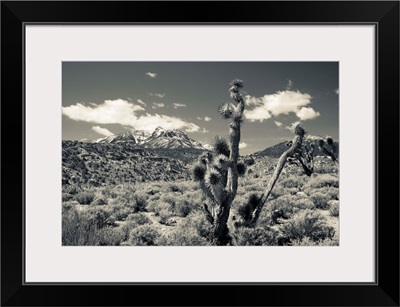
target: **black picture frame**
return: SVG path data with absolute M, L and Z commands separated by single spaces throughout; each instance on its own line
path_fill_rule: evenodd
M 399 122 L 399 1 L 393 1 L 295 1 L 213 2 L 205 1 L 175 2 L 159 1 L 87 1 L 2 1 L 1 6 L 1 204 L 1 306 L 167 306 L 172 305 L 183 306 L 399 306 Z M 372 24 L 376 26 L 376 224 L 376 282 L 365 284 L 339 283 L 335 284 L 265 284 L 261 283 L 249 284 L 234 283 L 230 284 L 207 283 L 169 284 L 25 284 L 23 275 L 24 269 L 23 213 L 25 180 L 24 182 L 24 24 L 33 23 L 52 23 L 126 23 L 205 24 L 254 24 Z

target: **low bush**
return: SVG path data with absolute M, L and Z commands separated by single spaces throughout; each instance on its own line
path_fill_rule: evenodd
M 236 244 L 239 246 L 271 246 L 278 245 L 278 235 L 276 231 L 263 227 L 248 228 L 246 227 L 239 227 L 235 235 Z
M 69 206 L 63 206 L 62 217 L 62 245 L 72 245 L 76 246 L 93 245 L 99 245 L 100 243 L 101 235 L 99 230 L 103 228 L 107 225 L 107 219 L 109 218 L 109 214 L 104 210 L 98 209 L 94 210 L 90 209 L 83 211 L 78 211 L 75 207 Z
M 339 202 L 337 201 L 330 201 L 330 207 L 329 211 L 331 216 L 335 217 L 339 217 Z
M 339 188 L 339 181 L 338 177 L 330 174 L 319 174 L 316 176 L 314 176 L 308 180 L 304 186 L 304 188 L 309 188 L 309 187 L 313 188 L 332 187 Z
M 141 225 L 131 230 L 130 234 L 129 235 L 129 243 L 135 246 L 148 246 L 157 245 L 157 238 L 161 236 L 159 232 L 154 226 L 145 224 L 147 225 Z
M 83 190 L 77 185 L 64 185 L 62 189 L 63 193 L 67 193 L 73 195 L 74 195 L 81 192 Z
M 168 209 L 166 208 L 164 208 L 158 211 L 159 220 L 159 223 L 166 225 L 168 224 L 168 220 L 173 216 L 172 212 Z
M 90 204 L 96 206 L 100 206 L 107 205 L 107 201 L 102 197 L 97 197 L 99 198 L 95 198 L 93 202 Z
M 140 192 L 136 192 L 134 195 L 134 199 L 133 204 L 134 212 L 141 212 L 146 211 L 147 201 L 148 196 L 144 193 Z
M 135 212 L 135 211 L 133 208 L 122 205 L 113 205 L 110 209 L 111 214 L 114 216 L 117 221 L 121 221 L 125 220 L 128 216 L 129 215 Z
M 179 227 L 183 230 L 183 234 L 185 231 L 189 231 L 194 230 L 199 236 L 204 238 L 208 238 L 210 233 L 211 225 L 207 220 L 204 213 L 200 211 L 193 211 L 184 219 L 178 227 Z
M 326 238 L 321 240 L 315 241 L 314 241 L 308 237 L 306 237 L 300 240 L 298 239 L 292 240 L 291 243 L 292 246 L 339 246 L 339 239 L 337 235 L 336 234 L 331 238 Z
M 297 212 L 301 209 L 315 209 L 315 205 L 314 204 L 309 198 L 298 195 L 283 195 L 269 202 L 269 207 L 271 211 L 280 210 L 281 210 L 286 214 L 290 215 Z
M 299 176 L 294 176 L 292 175 L 284 179 L 279 182 L 279 185 L 285 188 L 299 188 L 303 186 L 303 179 Z
M 322 209 L 325 210 L 329 209 L 329 202 L 330 198 L 330 196 L 320 192 L 316 192 L 311 195 L 310 194 L 310 198 L 313 202 L 316 208 Z
M 124 241 L 126 236 L 124 231 L 121 228 L 117 227 L 115 228 L 111 227 L 107 227 L 105 228 L 99 229 L 98 236 L 98 244 L 95 245 L 106 246 L 119 246 Z
M 170 233 L 162 235 L 158 241 L 158 245 L 167 246 L 202 246 L 211 245 L 209 241 L 205 238 L 199 235 L 194 229 L 186 230 L 181 228 L 175 230 Z
M 74 198 L 79 204 L 83 205 L 87 205 L 91 204 L 91 203 L 94 199 L 95 195 L 93 192 L 85 191 L 80 193 L 79 193 L 74 196 Z
M 326 220 L 322 215 L 315 211 L 309 210 L 302 210 L 296 214 L 289 220 L 284 224 L 282 225 L 281 230 L 285 237 L 291 240 L 302 240 L 307 237 L 314 241 L 322 240 L 327 238 L 331 238 L 334 236 L 335 232 L 333 228 L 327 225 Z
M 138 226 L 147 224 L 151 224 L 152 222 L 145 214 L 141 213 L 135 213 L 128 215 L 128 217 L 126 219 L 127 222 L 130 222 L 135 224 Z
M 65 202 L 71 200 L 73 197 L 73 195 L 66 193 L 62 193 L 62 202 Z

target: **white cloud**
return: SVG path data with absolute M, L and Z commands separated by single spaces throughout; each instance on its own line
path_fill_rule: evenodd
M 252 110 L 245 110 L 244 113 L 245 117 L 252 122 L 259 121 L 261 122 L 267 119 L 271 118 L 271 115 L 266 106 L 267 105 L 263 105 L 256 108 Z
M 274 121 L 274 123 L 275 123 L 277 127 L 282 127 L 283 125 L 283 123 L 282 122 Z
M 311 101 L 311 96 L 305 92 L 304 94 L 298 91 L 282 91 L 271 95 L 265 95 L 263 98 L 264 103 L 266 104 L 268 109 L 272 115 L 277 116 L 283 114 L 288 114 L 291 112 L 297 112 L 299 108 L 308 105 Z
M 250 108 L 244 112 L 246 118 L 252 122 L 257 121 L 261 122 L 274 116 L 276 117 L 283 114 L 295 113 L 299 118 L 305 120 L 314 118 L 320 115 L 320 114 L 310 107 L 303 109 L 303 108 L 311 103 L 311 95 L 307 93 L 302 93 L 299 91 L 286 90 L 284 91 L 279 91 L 275 93 L 258 98 L 257 97 L 245 96 L 245 102 Z
M 92 129 L 93 130 L 99 134 L 107 137 L 108 136 L 114 135 L 114 133 L 113 133 L 107 129 L 105 128 L 103 128 L 99 126 L 93 126 Z
M 101 124 L 111 124 L 118 123 L 124 125 L 131 125 L 136 119 L 135 112 L 144 110 L 143 107 L 122 99 L 118 99 L 114 100 L 105 100 L 104 103 L 97 105 L 90 102 L 88 106 L 81 103 L 65 107 L 62 107 L 62 113 L 73 120 Z
M 197 117 L 198 120 L 204 121 L 208 122 L 211 121 L 211 118 L 207 116 L 203 117 L 205 118 L 201 117 Z
M 296 115 L 300 120 L 305 121 L 303 120 L 308 120 L 313 119 L 319 116 L 321 114 L 313 109 L 314 108 L 308 107 L 302 107 L 296 114 Z
M 140 99 L 137 99 L 137 102 L 142 105 L 145 106 L 147 106 L 147 104 Z
M 200 127 L 192 123 L 187 122 L 182 119 L 165 115 L 153 114 L 147 114 L 138 118 L 134 126 L 136 129 L 149 130 L 153 130 L 159 126 L 163 128 L 168 130 L 175 129 L 179 129 L 184 130 L 187 132 L 200 132 Z
M 131 127 L 136 129 L 149 130 L 153 130 L 157 127 L 160 126 L 166 129 L 179 129 L 188 132 L 203 132 L 199 126 L 193 123 L 188 122 L 181 118 L 164 115 L 147 113 L 143 115 L 138 115 L 137 112 L 144 111 L 143 107 L 127 100 L 118 99 L 116 100 L 107 100 L 100 104 L 89 103 L 89 104 L 78 103 L 67 107 L 62 107 L 62 114 L 73 120 L 99 124 L 120 124 L 127 127 Z
M 258 105 L 259 105 L 261 101 L 260 99 L 253 96 L 247 95 L 244 98 L 245 102 L 245 104 L 249 106 Z
M 335 94 L 339 95 L 339 88 L 338 88 L 334 90 Z
M 149 93 L 150 96 L 155 96 L 159 98 L 161 98 L 165 97 L 165 93 Z
M 158 74 L 154 72 L 153 73 L 151 72 L 146 72 L 146 76 L 150 77 L 151 78 L 156 78 Z
M 239 144 L 239 148 L 241 149 L 249 147 L 248 146 L 248 144 L 244 142 L 240 142 Z
M 153 103 L 152 108 L 154 109 L 158 108 L 162 108 L 165 107 L 165 104 L 161 102 L 162 103 Z
M 290 80 L 289 80 L 286 88 L 287 90 L 291 90 L 293 86 L 293 82 Z
M 173 108 L 176 109 L 182 107 L 186 107 L 187 105 L 186 104 L 178 103 L 173 103 Z

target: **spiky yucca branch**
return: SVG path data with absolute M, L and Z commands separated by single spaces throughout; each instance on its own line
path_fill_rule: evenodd
M 323 140 L 322 139 L 318 141 L 318 145 L 321 151 L 332 159 L 332 161 L 339 163 L 338 154 L 336 146 L 334 143 L 332 138 L 331 137 L 327 137 L 326 142 Z

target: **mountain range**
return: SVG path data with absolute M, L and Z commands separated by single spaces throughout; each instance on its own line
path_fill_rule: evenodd
M 166 130 L 160 127 L 158 127 L 152 132 L 144 130 L 134 130 L 120 134 L 110 136 L 96 140 L 95 143 L 109 143 L 113 144 L 118 143 L 131 143 L 136 148 L 155 148 L 174 149 L 185 148 L 200 149 L 204 150 L 206 149 L 201 143 L 194 140 L 188 137 L 186 133 L 180 130 L 175 129 L 171 130 Z
M 164 181 L 187 180 L 191 179 L 191 168 L 203 151 L 211 149 L 188 137 L 185 132 L 178 130 L 166 130 L 159 127 L 152 132 L 136 130 L 106 137 L 92 142 L 62 141 L 62 185 L 85 184 L 96 186 L 142 181 Z M 283 153 L 287 148 L 285 141 L 252 154 L 257 163 L 272 161 Z M 308 136 L 308 138 L 322 138 L 320 137 Z M 316 154 L 320 156 L 321 152 L 317 150 Z M 338 148 L 338 143 L 334 143 Z
M 271 146 L 261 151 L 256 152 L 251 155 L 256 156 L 265 156 L 269 157 L 278 158 L 282 155 L 282 153 L 288 149 L 287 145 L 287 141 L 285 141 L 277 144 L 273 146 Z M 326 138 L 324 138 L 320 136 L 307 135 L 305 140 L 314 141 L 320 139 L 324 140 Z M 319 149 L 318 145 L 315 150 L 315 156 L 317 156 L 326 155 Z M 339 144 L 338 142 L 334 142 L 334 143 L 336 147 L 338 151 L 339 149 Z

